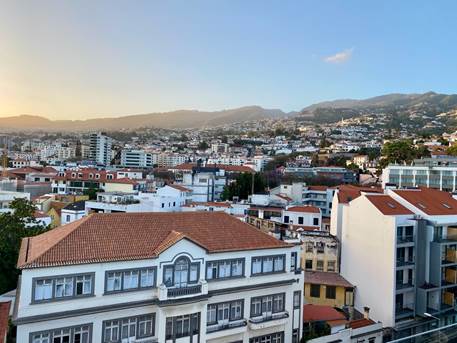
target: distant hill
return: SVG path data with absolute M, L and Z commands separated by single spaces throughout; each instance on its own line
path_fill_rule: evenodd
M 429 92 L 421 94 L 389 94 L 360 100 L 350 99 L 346 99 L 322 102 L 304 108 L 298 116 L 308 120 L 319 122 L 332 122 L 361 115 L 367 113 L 390 113 L 390 114 L 410 112 L 420 112 L 432 116 L 457 109 L 457 94 L 440 94 L 433 92 Z
M 134 115 L 130 115 L 113 118 L 103 118 L 83 120 L 50 120 L 40 116 L 28 115 L 24 115 L 0 118 L 0 129 L 21 130 L 76 131 L 96 130 L 98 129 L 109 130 L 132 129 L 143 127 L 167 128 L 171 129 L 212 127 L 227 124 L 272 118 L 284 117 L 287 114 L 282 111 L 277 109 L 267 109 L 257 106 L 249 106 L 240 108 L 209 112 L 190 110 L 182 110 L 170 112 Z

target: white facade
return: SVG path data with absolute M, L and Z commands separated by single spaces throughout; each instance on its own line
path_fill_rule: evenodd
M 62 225 L 70 223 L 80 219 L 86 215 L 86 211 L 84 209 L 80 210 L 69 210 L 65 208 L 61 210 L 61 223 Z
M 202 202 L 215 201 L 220 200 L 222 192 L 226 183 L 226 179 L 224 171 L 220 170 L 216 172 L 201 170 L 203 171 L 199 171 L 190 173 L 185 173 L 183 176 L 182 186 L 192 190 L 192 201 L 197 202 Z
M 148 153 L 143 150 L 133 150 L 123 149 L 121 152 L 121 165 L 125 167 L 142 168 L 148 168 L 153 166 L 152 154 Z
M 30 200 L 30 194 L 28 193 L 19 192 L 7 191 L 0 191 L 0 213 L 3 212 L 9 212 L 10 203 L 14 200 L 18 198 L 22 198 L 28 200 Z
M 99 164 L 106 165 L 110 165 L 111 161 L 112 153 L 112 139 L 104 134 L 105 133 L 94 133 L 90 135 L 90 159 Z
M 182 239 L 165 250 L 155 259 L 82 264 L 47 268 L 35 268 L 22 270 L 17 310 L 14 317 L 17 327 L 17 341 L 22 343 L 51 342 L 43 339 L 61 334 L 73 337 L 58 342 L 73 342 L 76 336 L 81 343 L 98 342 L 161 342 L 165 343 L 204 342 L 218 343 L 227 342 L 273 342 L 280 343 L 298 342 L 302 331 L 302 308 L 303 274 L 295 269 L 297 265 L 292 263 L 293 254 L 299 254 L 299 247 L 238 251 L 208 254 L 206 250 L 189 240 Z M 252 275 L 252 259 L 262 257 L 282 256 L 284 271 L 277 273 Z M 65 279 L 72 284 L 85 277 L 87 282 L 68 291 L 68 296 L 57 299 L 37 300 L 56 293 L 56 284 Z M 232 270 L 237 276 L 213 280 L 210 276 L 215 265 L 220 270 L 226 261 L 233 265 Z M 167 268 L 174 268 L 174 281 L 166 281 L 165 277 Z M 117 281 L 115 272 L 125 279 L 119 284 L 120 290 L 111 291 Z M 123 289 L 128 275 L 128 285 L 137 285 L 134 289 Z M 49 291 L 40 285 L 49 281 L 51 285 Z M 183 277 L 193 282 L 177 284 Z M 142 275 L 146 275 L 132 281 L 131 275 Z M 260 337 L 273 336 L 276 340 L 268 340 Z M 145 334 L 143 338 L 137 337 L 140 332 Z M 120 331 L 125 339 L 118 337 Z M 143 289 L 140 282 L 146 285 Z

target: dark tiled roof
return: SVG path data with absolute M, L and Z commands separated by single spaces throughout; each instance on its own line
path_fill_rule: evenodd
M 135 260 L 156 257 L 167 247 L 184 238 L 189 239 L 206 250 L 210 253 L 275 248 L 282 248 L 291 246 L 227 214 L 218 212 L 186 212 L 182 213 L 136 213 L 92 214 L 72 223 L 59 227 L 37 236 L 23 239 L 18 261 L 18 268 L 31 268 L 38 267 L 127 260 Z
M 62 209 L 68 210 L 75 211 L 81 211 L 85 210 L 85 200 L 80 200 L 82 201 L 77 201 L 73 203 L 69 204 Z
M 350 283 L 343 277 L 339 274 L 335 272 L 308 271 L 305 271 L 305 283 L 316 284 L 336 286 L 340 286 L 348 288 L 355 287 Z

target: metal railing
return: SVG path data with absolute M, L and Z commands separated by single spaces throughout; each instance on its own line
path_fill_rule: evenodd
M 397 236 L 397 244 L 409 243 L 414 242 L 414 236 L 412 235 L 407 235 L 405 236 Z
M 286 318 L 290 317 L 287 311 L 284 311 L 284 312 L 268 314 L 257 317 L 250 318 L 249 321 L 250 322 L 254 324 L 260 323 L 268 321 Z
M 167 289 L 167 296 L 170 297 L 177 297 L 191 295 L 201 293 L 202 289 L 202 284 L 198 284 L 196 285 L 182 287 L 170 288 Z
M 241 320 L 218 324 L 211 325 L 207 327 L 207 333 L 210 333 L 228 329 L 246 326 L 247 325 L 247 321 L 244 319 Z

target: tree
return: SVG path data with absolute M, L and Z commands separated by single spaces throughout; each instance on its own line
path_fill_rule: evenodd
M 457 156 L 457 144 L 455 144 L 451 146 L 446 149 L 446 153 L 449 155 L 453 156 Z
M 383 147 L 381 151 L 383 158 L 380 162 L 381 169 L 391 163 L 411 163 L 415 159 L 430 156 L 430 153 L 426 146 L 420 145 L 416 147 L 411 140 L 398 140 L 386 143 Z
M 252 193 L 252 181 L 254 178 L 254 193 L 261 192 L 265 192 L 265 181 L 260 173 L 255 173 L 254 175 L 250 173 L 240 173 L 234 181 L 225 186 L 221 195 L 222 200 L 232 200 L 235 195 L 241 199 L 247 199 Z
M 205 150 L 209 148 L 209 146 L 207 142 L 205 141 L 203 141 L 198 144 L 198 149 L 201 150 Z
M 33 203 L 22 198 L 17 198 L 11 202 L 10 207 L 12 211 L 3 213 L 0 216 L 0 294 L 15 288 L 17 284 L 17 280 L 19 273 L 16 267 L 21 241 L 25 237 L 33 236 L 45 232 L 48 228 L 36 221 L 34 217 L 34 213 L 36 209 Z
M 83 194 L 89 196 L 89 200 L 96 200 L 97 198 L 97 194 L 99 191 L 99 189 L 92 186 L 89 188 L 84 190 Z

